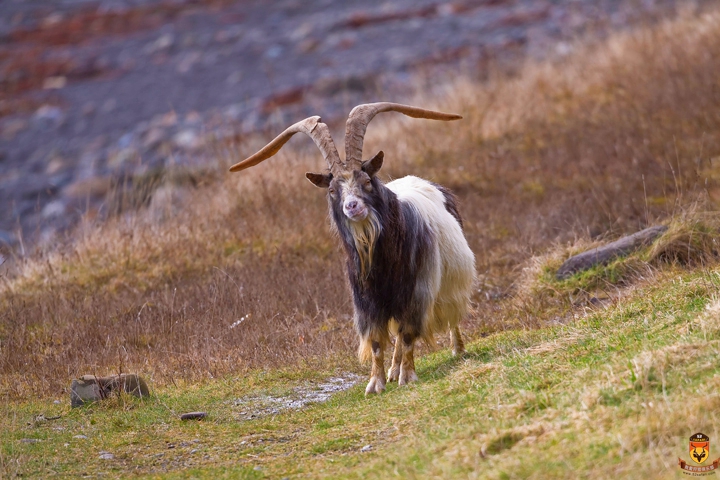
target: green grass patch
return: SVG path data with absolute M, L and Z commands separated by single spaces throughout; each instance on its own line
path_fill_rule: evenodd
M 144 401 L 125 396 L 77 409 L 70 409 L 65 398 L 57 405 L 50 400 L 15 402 L 5 406 L 0 425 L 3 431 L 0 466 L 6 476 L 101 475 L 112 477 L 135 475 L 199 478 L 358 478 L 479 476 L 483 478 L 555 478 L 583 476 L 597 478 L 619 475 L 625 478 L 676 477 L 675 458 L 684 454 L 686 437 L 698 430 L 716 438 L 713 409 L 720 405 L 717 389 L 720 384 L 720 318 L 704 311 L 717 293 L 718 272 L 706 270 L 693 273 L 667 273 L 650 285 L 636 288 L 613 306 L 588 312 L 571 324 L 531 331 L 509 331 L 472 342 L 465 357 L 455 359 L 444 349 L 418 359 L 419 383 L 401 389 L 392 384 L 382 396 L 364 398 L 364 380 L 349 390 L 334 394 L 329 401 L 296 408 L 279 408 L 275 399 L 288 398 L 344 371 L 332 370 L 257 371 L 247 376 L 163 389 Z M 181 422 L 177 415 L 190 410 L 208 411 L 205 421 Z M 106 451 L 113 459 L 100 458 Z

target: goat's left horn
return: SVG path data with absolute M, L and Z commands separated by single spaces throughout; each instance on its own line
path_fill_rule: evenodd
M 240 162 L 234 165 L 230 169 L 231 172 L 237 172 L 256 165 L 269 158 L 275 155 L 290 138 L 296 133 L 304 133 L 311 137 L 323 155 L 331 170 L 336 165 L 343 165 L 340 161 L 338 153 L 326 124 L 321 122 L 321 117 L 317 116 L 313 116 L 296 123 L 288 128 L 255 154 Z
M 349 167 L 352 164 L 359 164 L 362 160 L 362 153 L 364 138 L 368 124 L 378 113 L 395 111 L 414 118 L 430 119 L 435 120 L 449 121 L 462 119 L 461 115 L 433 111 L 407 105 L 387 102 L 380 102 L 376 103 L 358 105 L 351 111 L 346 124 L 345 140 L 346 160 Z

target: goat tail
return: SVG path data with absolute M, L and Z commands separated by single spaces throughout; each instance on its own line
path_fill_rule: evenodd
M 366 333 L 367 334 L 360 334 L 360 339 L 358 351 L 358 357 L 361 363 L 368 363 L 373 357 L 373 350 L 372 346 L 373 342 L 378 342 L 380 347 L 383 352 L 389 343 L 390 337 L 387 328 L 378 328 Z
M 366 363 L 370 361 L 372 357 L 372 351 L 371 342 L 369 338 L 361 338 L 358 350 L 358 357 L 361 363 Z

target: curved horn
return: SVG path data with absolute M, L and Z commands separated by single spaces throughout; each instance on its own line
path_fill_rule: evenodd
M 462 118 L 462 116 L 423 109 L 411 106 L 387 102 L 380 102 L 376 103 L 358 105 L 351 111 L 346 124 L 345 141 L 346 159 L 347 165 L 358 164 L 362 161 L 362 153 L 364 137 L 367 126 L 372 119 L 379 113 L 393 111 L 399 112 L 414 118 L 419 118 L 448 121 L 457 120 Z
M 336 164 L 343 165 L 340 161 L 338 153 L 326 124 L 321 122 L 321 116 L 313 116 L 296 123 L 288 128 L 255 154 L 240 162 L 234 165 L 230 169 L 231 172 L 237 172 L 256 165 L 269 158 L 275 155 L 282 147 L 294 134 L 299 132 L 304 133 L 311 137 L 314 142 L 322 153 L 331 171 Z

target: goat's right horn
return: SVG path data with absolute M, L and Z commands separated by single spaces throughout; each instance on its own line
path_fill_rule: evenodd
M 255 154 L 240 162 L 233 165 L 230 169 L 231 172 L 237 172 L 256 165 L 269 158 L 275 155 L 282 147 L 294 134 L 299 132 L 304 133 L 311 137 L 314 142 L 322 153 L 331 170 L 337 165 L 342 165 L 338 153 L 326 124 L 321 122 L 321 116 L 313 116 L 296 123 L 288 128 Z
M 351 112 L 347 120 L 345 138 L 346 161 L 348 166 L 361 164 L 362 158 L 362 154 L 364 138 L 367 127 L 369 123 L 378 113 L 395 111 L 410 117 L 417 118 L 447 121 L 463 119 L 460 115 L 428 110 L 412 106 L 387 102 L 374 103 L 358 105 Z

